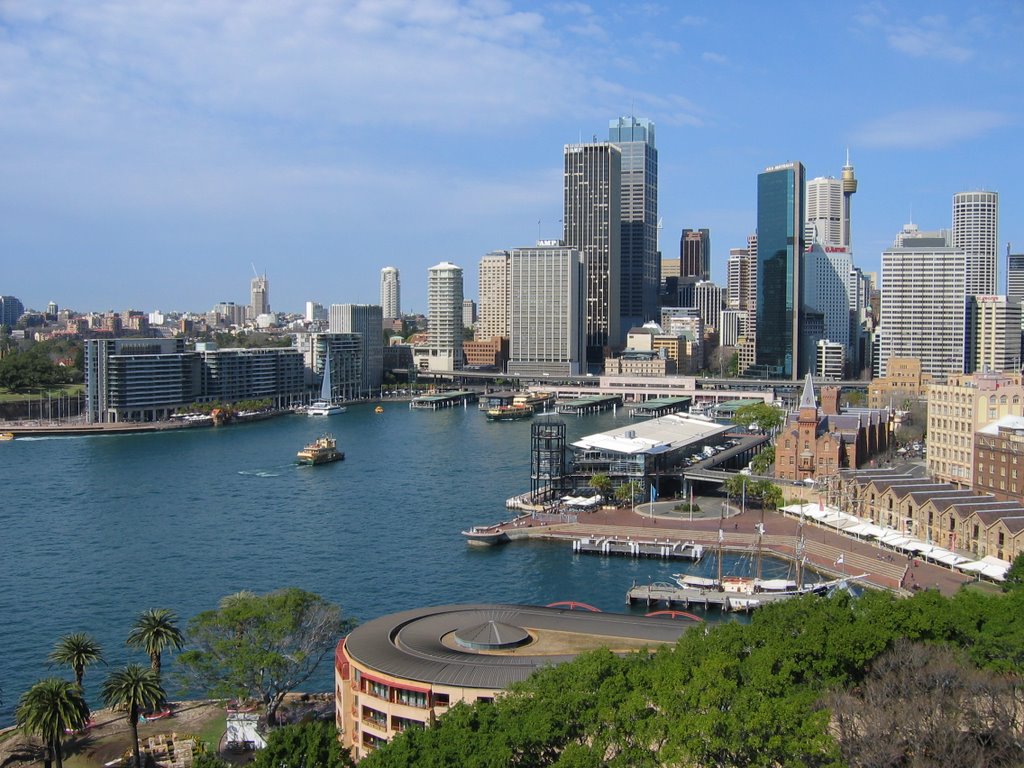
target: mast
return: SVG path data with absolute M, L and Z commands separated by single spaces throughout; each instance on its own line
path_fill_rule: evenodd
M 326 401 L 333 401 L 333 396 L 331 380 L 330 358 L 331 358 L 329 347 L 325 359 L 323 379 L 321 388 L 320 399 Z
M 755 591 L 757 591 L 757 584 L 761 581 L 762 573 L 762 539 L 764 532 L 764 509 L 762 505 L 761 512 L 761 519 L 757 527 L 756 553 L 755 556 L 756 567 L 755 574 Z
M 722 571 L 722 566 L 724 531 L 723 524 L 724 514 L 724 510 L 720 508 L 720 525 L 718 535 L 718 541 L 716 557 L 717 563 L 717 580 L 718 588 L 721 589 L 723 576 Z

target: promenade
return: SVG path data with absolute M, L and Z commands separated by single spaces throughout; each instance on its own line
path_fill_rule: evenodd
M 723 532 L 722 548 L 732 552 L 751 552 L 756 544 L 758 523 L 763 520 L 765 528 L 762 544 L 763 552 L 793 560 L 800 529 L 800 520 L 774 511 L 748 510 L 719 518 L 718 507 L 709 515 L 708 504 L 721 504 L 721 499 L 698 499 L 703 511 L 693 516 L 672 511 L 675 501 L 644 503 L 634 509 L 606 508 L 578 514 L 576 522 L 537 522 L 526 515 L 494 527 L 512 540 L 539 538 L 568 541 L 578 537 L 591 536 L 693 542 L 712 548 L 718 545 L 720 522 Z M 933 588 L 948 596 L 975 577 L 945 566 L 914 559 L 880 544 L 841 534 L 834 529 L 805 520 L 803 525 L 804 551 L 807 565 L 820 572 L 834 576 L 864 576 L 859 581 L 873 587 L 890 590 L 905 595 L 916 589 Z

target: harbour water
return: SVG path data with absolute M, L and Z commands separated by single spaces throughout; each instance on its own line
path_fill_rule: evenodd
M 81 630 L 100 640 L 109 666 L 146 659 L 123 645 L 136 614 L 149 607 L 170 608 L 185 622 L 200 611 L 215 608 L 222 596 L 244 589 L 260 592 L 296 585 L 341 605 L 344 615 L 364 620 L 412 607 L 460 602 L 505 602 L 545 604 L 561 600 L 583 601 L 606 611 L 625 611 L 625 592 L 633 582 L 669 580 L 680 562 L 573 555 L 567 544 L 533 543 L 486 549 L 467 547 L 460 530 L 508 518 L 504 499 L 529 489 L 530 421 L 491 423 L 476 408 L 413 412 L 405 403 L 386 403 L 380 415 L 369 405 L 352 406 L 345 414 L 324 418 L 289 416 L 247 425 L 151 434 L 23 439 L 0 445 L 0 700 L 0 726 L 11 723 L 18 696 L 39 677 L 68 672 L 47 667 L 46 656 L 60 635 Z M 295 452 L 323 432 L 333 433 L 347 459 L 315 468 L 295 465 Z M 570 439 L 630 421 L 621 411 L 566 419 Z M 333 669 L 328 658 L 306 690 L 331 690 Z M 88 668 L 85 679 L 88 698 L 95 703 L 105 667 Z

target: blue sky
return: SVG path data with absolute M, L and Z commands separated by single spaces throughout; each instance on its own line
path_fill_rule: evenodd
M 756 220 L 756 174 L 766 166 L 795 159 L 804 162 L 809 177 L 839 174 L 848 147 L 861 185 L 853 203 L 855 263 L 876 271 L 880 253 L 910 218 L 925 230 L 949 226 L 954 192 L 984 188 L 1001 193 L 1000 240 L 1024 252 L 1024 166 L 1021 149 L 1024 7 L 1015 2 L 780 2 L 518 3 L 442 0 L 173 0 L 61 2 L 0 0 L 0 291 L 39 309 L 51 300 L 77 310 L 206 310 L 219 301 L 247 302 L 251 264 L 269 275 L 274 310 L 301 311 L 305 301 L 377 303 L 381 267 L 400 268 L 405 311 L 425 311 L 426 269 L 446 259 L 465 268 L 467 297 L 476 298 L 478 261 L 485 252 L 560 236 L 562 145 L 607 135 L 608 119 L 632 113 L 656 121 L 663 253 L 676 256 L 681 227 L 710 227 L 714 280 L 724 284 L 727 250 L 743 245 Z

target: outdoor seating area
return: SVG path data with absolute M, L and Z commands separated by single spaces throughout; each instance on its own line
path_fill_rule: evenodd
M 874 539 L 880 545 L 900 552 L 910 557 L 916 557 L 983 577 L 993 581 L 1003 581 L 1011 563 L 989 556 L 976 560 L 910 536 L 903 532 L 876 524 L 826 505 L 803 503 L 785 506 L 779 511 L 789 515 L 811 519 L 821 525 L 836 529 L 838 532 L 863 539 Z
M 189 735 L 180 735 L 173 732 L 166 734 L 160 734 L 140 740 L 140 746 L 144 753 L 151 758 L 159 766 L 166 768 L 192 768 L 194 757 L 194 752 L 196 748 L 196 737 Z M 149 763 L 148 759 L 144 756 L 144 762 Z

